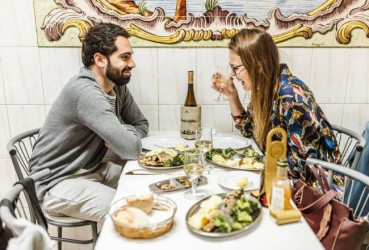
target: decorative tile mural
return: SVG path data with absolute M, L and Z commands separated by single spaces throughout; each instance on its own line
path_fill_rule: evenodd
M 98 22 L 111 22 L 123 26 L 132 36 L 132 44 L 137 47 L 222 47 L 227 45 L 229 38 L 243 28 L 256 28 L 264 30 L 272 35 L 279 47 L 369 47 L 369 0 L 222 0 L 99 0 L 34 0 L 39 47 L 56 46 L 80 46 L 83 38 L 88 29 Z

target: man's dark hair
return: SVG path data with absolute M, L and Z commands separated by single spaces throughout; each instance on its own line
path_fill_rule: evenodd
M 94 64 L 94 54 L 98 52 L 107 57 L 108 57 L 117 49 L 115 45 L 116 38 L 119 36 L 122 36 L 127 38 L 130 37 L 129 33 L 123 28 L 117 25 L 110 23 L 98 23 L 93 27 L 89 29 L 83 41 L 82 46 L 82 61 L 85 66 L 88 67 Z

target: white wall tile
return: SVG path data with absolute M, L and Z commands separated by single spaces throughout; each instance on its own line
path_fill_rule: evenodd
M 133 58 L 136 64 L 136 68 L 132 69 L 132 75 L 131 80 L 128 86 L 132 93 L 135 99 L 138 104 L 159 104 L 158 78 L 158 57 L 156 48 L 138 48 L 134 49 L 134 53 Z
M 346 93 L 345 103 L 369 103 L 369 52 L 368 48 L 358 48 L 356 49 L 352 49 L 350 59 L 348 78 Z
M 45 105 L 45 112 L 46 116 L 47 116 L 52 106 L 53 105 Z
M 0 51 L 1 65 L 5 90 L 6 98 L 8 104 L 44 104 L 43 91 L 39 55 L 38 48 L 24 47 L 8 48 L 0 47 Z
M 149 122 L 149 130 L 151 131 L 155 131 L 159 130 L 159 114 L 158 105 L 139 105 L 140 108 L 142 112 L 148 120 Z
M 228 105 L 202 105 L 201 110 L 202 108 L 201 122 L 202 120 L 202 126 L 216 129 L 217 132 L 227 132 L 232 131 L 232 119 L 230 113 L 230 109 Z
M 348 74 L 350 53 L 350 49 L 339 49 L 317 49 L 313 50 L 312 59 L 312 66 L 310 82 L 306 84 L 312 89 L 312 90 L 316 98 L 319 103 L 344 103 L 345 94 Z
M 362 134 L 363 131 L 365 127 L 365 123 L 369 121 L 369 105 L 368 103 L 366 104 L 346 104 L 344 105 L 344 109 L 342 125 L 344 127 L 352 130 L 360 134 Z
M 159 104 L 177 104 L 184 105 L 185 99 L 187 92 L 188 75 L 188 71 L 192 70 L 195 71 L 196 69 L 196 49 L 182 48 L 175 49 L 165 48 L 158 48 L 158 68 L 159 90 Z M 196 78 L 196 71 L 195 74 L 195 80 Z
M 310 86 L 310 75 L 311 71 L 312 57 L 313 49 L 309 48 L 284 48 L 280 50 L 281 63 L 287 63 L 288 66 L 292 74 L 297 77 L 308 85 Z
M 16 181 L 16 176 L 14 168 L 10 159 L 0 159 L 0 200 L 2 199 L 7 192 L 11 189 L 13 185 Z
M 55 100 L 61 91 L 64 85 L 74 76 L 79 72 L 81 65 L 81 55 L 80 48 L 40 48 L 40 57 L 42 77 L 43 87 L 44 92 L 45 104 L 52 104 Z
M 43 125 L 45 118 L 45 109 L 44 105 L 8 105 L 8 113 L 11 137 L 12 137 L 26 131 L 36 128 L 40 127 Z
M 8 115 L 6 105 L 0 105 L 0 150 L 0 158 L 9 158 L 9 155 L 6 146 L 7 142 L 10 140 L 10 135 L 8 119 Z
M 3 77 L 1 63 L 1 53 L 0 56 L 0 104 L 6 104 L 5 91 L 5 89 L 3 81 Z
M 180 127 L 180 105 L 159 105 L 159 130 L 175 130 L 179 131 Z
M 35 25 L 34 13 L 33 6 L 33 1 L 25 0 L 18 0 L 16 1 L 1 1 L 0 16 L 1 16 L 0 29 L 1 38 L 0 41 L 0 46 L 37 46 L 36 30 Z
M 341 126 L 342 122 L 343 113 L 344 109 L 344 105 L 342 104 L 320 104 L 321 107 L 329 122 L 332 124 Z
M 214 100 L 219 95 L 216 91 L 211 88 L 211 75 L 217 71 L 217 66 L 220 65 L 226 66 L 229 65 L 229 53 L 227 48 L 216 48 L 218 49 L 210 48 L 203 48 L 201 49 L 197 49 L 197 67 L 196 80 L 195 84 L 196 84 L 197 93 L 196 97 L 199 104 L 218 104 Z

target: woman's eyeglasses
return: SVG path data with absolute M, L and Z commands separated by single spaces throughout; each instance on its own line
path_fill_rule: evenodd
M 237 72 L 240 67 L 244 65 L 242 64 L 235 66 L 230 65 L 231 68 L 234 74 L 237 75 Z

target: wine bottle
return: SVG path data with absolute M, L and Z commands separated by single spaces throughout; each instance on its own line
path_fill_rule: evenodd
M 198 106 L 196 100 L 194 92 L 194 82 L 193 71 L 188 71 L 188 86 L 187 95 L 185 101 L 184 106 L 181 106 L 181 123 L 180 127 L 181 137 L 185 139 L 191 139 L 189 140 L 195 139 L 196 130 L 201 127 L 201 106 Z
M 193 85 L 193 71 L 189 71 L 188 74 L 188 87 L 186 99 L 184 105 L 184 106 L 189 107 L 196 107 L 197 105 L 197 103 L 195 97 Z

